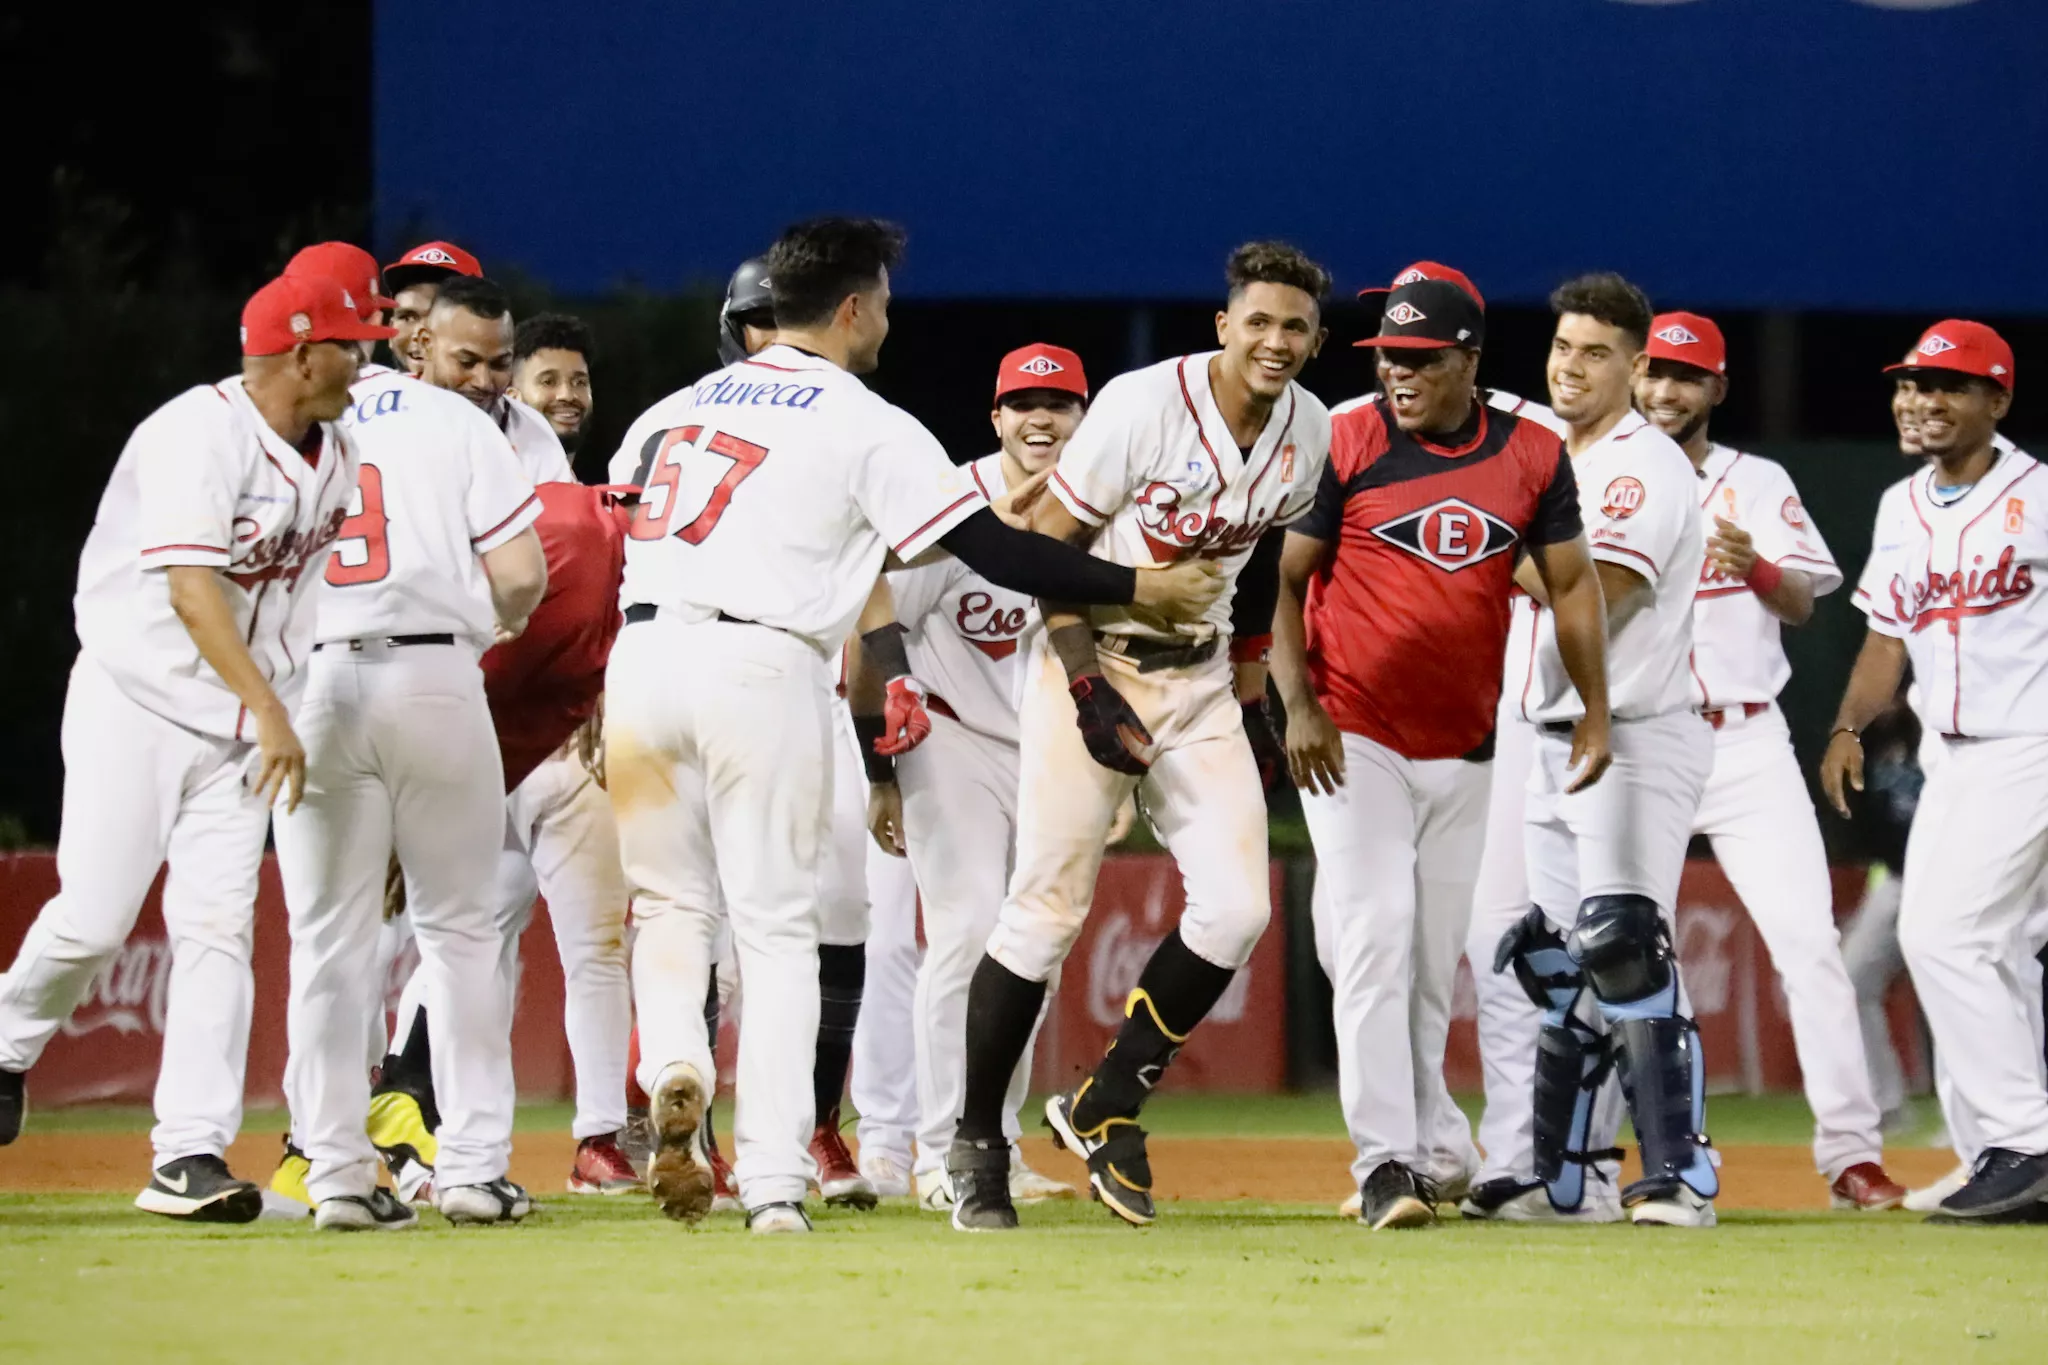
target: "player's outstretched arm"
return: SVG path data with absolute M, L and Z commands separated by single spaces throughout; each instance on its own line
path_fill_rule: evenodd
M 528 620 L 546 594 L 547 572 L 545 555 L 538 535 L 530 525 L 517 536 L 479 556 L 490 586 L 499 642 L 512 639 L 523 633 Z
M 1874 630 L 1869 630 L 1852 670 L 1820 768 L 1821 785 L 1831 804 L 1845 818 L 1851 818 L 1846 792 L 1850 788 L 1863 791 L 1863 767 L 1862 730 L 1892 702 L 1904 673 L 1907 658 L 1904 641 Z
M 978 573 L 998 585 L 1042 599 L 1093 605 L 1137 605 L 1171 621 L 1198 621 L 1223 591 L 1224 583 L 1217 566 L 1207 561 L 1186 561 L 1161 568 L 1138 570 L 1097 559 L 1068 539 L 1043 533 L 1051 509 L 1072 520 L 1055 498 L 1041 498 L 1033 517 L 1039 533 L 1020 531 L 1004 524 L 991 509 L 979 510 L 946 533 L 939 544 Z
M 1716 516 L 1716 533 L 1707 540 L 1708 565 L 1747 584 L 1766 609 L 1788 625 L 1802 625 L 1811 618 L 1815 597 L 1813 576 L 1805 571 L 1783 567 L 1757 554 L 1751 535 L 1730 520 Z
M 1595 565 L 1583 534 L 1570 539 L 1531 547 L 1530 556 L 1555 616 L 1557 641 L 1561 659 L 1586 711 L 1574 729 L 1570 764 L 1580 769 L 1567 790 L 1575 792 L 1597 781 L 1612 761 L 1611 728 L 1606 666 L 1607 633 L 1610 615 L 1605 593 L 1605 563 Z M 1646 596 L 1651 590 L 1641 576 L 1630 574 Z
M 1296 786 L 1312 792 L 1333 794 L 1344 782 L 1344 762 L 1341 735 L 1316 696 L 1309 678 L 1303 612 L 1307 583 L 1327 552 L 1327 543 L 1292 530 L 1286 534 L 1280 557 L 1277 596 L 1273 612 L 1269 668 L 1286 713 L 1285 751 L 1289 772 Z
M 287 811 L 295 809 L 303 793 L 306 756 L 283 705 L 250 654 L 224 594 L 219 571 L 207 566 L 178 565 L 165 568 L 171 605 L 205 661 L 235 694 L 255 721 L 260 763 L 256 791 L 269 801 L 284 796 Z

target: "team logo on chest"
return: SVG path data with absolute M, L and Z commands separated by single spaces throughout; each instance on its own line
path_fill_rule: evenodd
M 1259 517 L 1257 508 L 1246 509 L 1251 519 L 1239 524 L 1213 512 L 1214 498 L 1208 511 L 1184 506 L 1182 488 L 1158 480 L 1141 489 L 1134 498 L 1140 531 L 1154 560 L 1168 564 L 1190 554 L 1221 559 L 1251 546 L 1265 533 L 1278 509 Z M 1207 471 L 1191 460 L 1191 475 Z M 1200 497 L 1204 489 L 1197 487 L 1195 497 Z
M 992 659 L 1002 660 L 1015 653 L 1020 635 L 1028 621 L 1028 608 L 1021 606 L 1005 608 L 991 592 L 972 590 L 961 595 L 955 615 L 956 628 L 969 643 Z
M 1454 572 L 1470 567 L 1513 547 L 1519 536 L 1506 522 L 1462 500 L 1451 497 L 1372 528 L 1372 534 L 1446 572 Z

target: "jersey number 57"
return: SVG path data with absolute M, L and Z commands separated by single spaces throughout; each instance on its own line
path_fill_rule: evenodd
M 692 425 L 654 433 L 644 445 L 637 480 L 643 490 L 630 527 L 631 538 L 648 542 L 672 535 L 691 545 L 700 544 L 712 533 L 738 488 L 767 458 L 769 449 L 722 432 L 712 432 L 706 441 L 704 427 Z M 697 514 L 682 525 L 673 525 L 679 504 L 679 484 L 695 465 L 713 455 L 730 461 Z

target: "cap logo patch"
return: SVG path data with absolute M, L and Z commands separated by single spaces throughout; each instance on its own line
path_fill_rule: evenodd
M 1397 325 L 1406 326 L 1426 319 L 1427 315 L 1407 301 L 1403 301 L 1388 310 L 1386 314 L 1387 320 Z
M 1393 282 L 1393 287 L 1398 288 L 1413 283 L 1425 281 L 1430 278 L 1425 272 L 1418 268 L 1411 268 L 1401 273 Z
M 1655 333 L 1656 338 L 1674 346 L 1698 344 L 1700 339 L 1683 325 L 1673 324 Z
M 1041 354 L 1021 363 L 1016 368 L 1020 372 L 1042 377 L 1063 371 L 1064 367 L 1047 356 Z
M 1930 358 L 1951 350 L 1957 349 L 1956 345 L 1937 333 L 1926 338 L 1917 349 L 1920 354 Z
M 440 248 L 427 248 L 415 252 L 411 259 L 415 263 L 452 266 L 456 264 L 455 257 Z
M 344 287 L 342 294 L 345 305 L 352 310 L 356 309 L 357 305 L 349 291 Z
M 295 312 L 290 316 L 288 324 L 290 330 L 294 336 L 302 340 L 310 336 L 312 329 L 312 324 L 309 316 L 302 312 Z
M 2007 368 L 2001 364 L 1994 363 L 1990 367 L 1991 374 L 1995 376 L 2001 376 L 2007 373 Z

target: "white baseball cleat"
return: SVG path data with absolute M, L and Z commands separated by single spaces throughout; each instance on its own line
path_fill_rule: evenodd
M 1013 1204 L 1034 1204 L 1056 1199 L 1072 1199 L 1078 1196 L 1074 1187 L 1041 1174 L 1026 1165 L 1014 1149 L 1009 1177 L 1009 1188 Z M 948 1191 L 948 1203 L 952 1202 Z
M 764 1234 L 809 1233 L 812 1229 L 812 1224 L 801 1204 L 792 1202 L 774 1202 L 747 1211 L 747 1225 L 750 1232 Z
M 1968 1164 L 1960 1164 L 1948 1173 L 1927 1186 L 1909 1191 L 1903 1201 L 1903 1208 L 1910 1211 L 1926 1213 L 1936 1212 L 1947 1198 L 1958 1191 L 1968 1182 L 1971 1172 Z
M 1631 1221 L 1637 1225 L 1697 1228 L 1711 1228 L 1717 1225 L 1717 1217 L 1712 1199 L 1700 1195 L 1682 1182 L 1678 1182 L 1670 1193 L 1631 1204 L 1627 1210 Z
M 1500 1202 L 1481 1201 L 1471 1193 L 1460 1203 L 1460 1212 L 1465 1218 L 1520 1223 L 1607 1224 L 1621 1222 L 1626 1217 L 1617 1192 L 1603 1182 L 1589 1188 L 1577 1210 L 1566 1211 L 1555 1208 L 1545 1187 L 1538 1184 Z
M 416 1228 L 419 1219 L 410 1207 L 379 1187 L 367 1196 L 338 1196 L 322 1200 L 313 1213 L 315 1231 L 401 1231 Z
M 437 1189 L 434 1197 L 436 1208 L 450 1223 L 460 1225 L 484 1225 L 519 1222 L 531 1212 L 533 1202 L 523 1188 L 503 1177 L 492 1181 Z
M 954 1198 L 950 1176 L 942 1167 L 934 1170 L 919 1173 L 916 1179 L 918 1204 L 924 1209 L 933 1212 L 946 1213 L 953 1208 Z
M 863 1150 L 858 1165 L 859 1174 L 867 1180 L 878 1198 L 906 1197 L 911 1193 L 912 1185 L 908 1162 L 900 1160 L 888 1153 L 870 1154 Z

